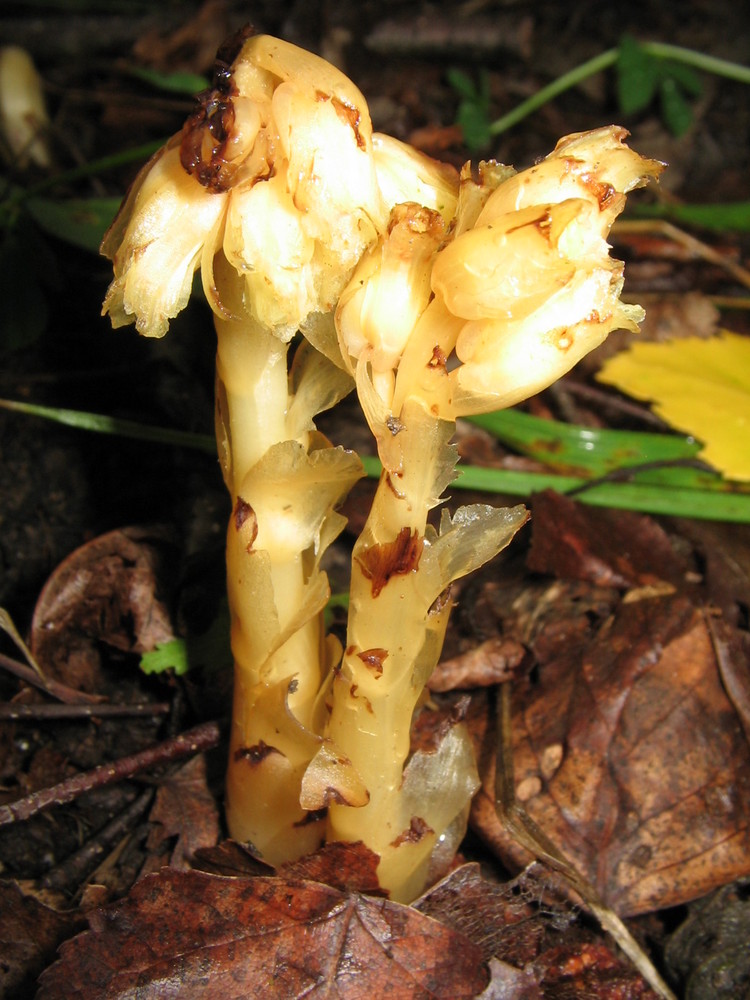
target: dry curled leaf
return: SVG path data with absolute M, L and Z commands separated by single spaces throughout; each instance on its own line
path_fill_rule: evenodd
M 445 692 L 460 689 L 491 686 L 511 679 L 525 657 L 525 650 L 522 644 L 514 640 L 496 637 L 487 640 L 459 655 L 442 661 L 438 664 L 428 682 L 429 689 L 434 692 Z
M 587 581 L 599 586 L 617 588 L 683 586 L 694 567 L 684 553 L 678 552 L 664 529 L 656 520 L 633 512 L 587 507 L 551 490 L 534 495 L 532 503 L 533 524 L 531 545 L 527 559 L 527 567 L 534 572 Z
M 624 916 L 677 905 L 750 871 L 750 751 L 740 722 L 722 686 L 711 637 L 704 614 L 682 595 L 664 595 L 623 602 L 592 634 L 591 626 L 561 628 L 559 622 L 541 630 L 533 644 L 540 676 L 515 690 L 512 736 L 517 797 L 533 819 L 586 876 L 610 906 Z M 495 815 L 494 739 L 484 735 L 483 788 L 474 802 L 474 821 L 501 854 L 521 864 L 525 855 L 506 836 Z
M 37 1000 L 101 1000 L 137 996 L 142 1000 L 161 1000 L 166 994 L 200 1000 L 245 1000 L 249 997 L 282 1000 L 304 997 L 308 1000 L 360 1000 L 364 997 L 387 997 L 391 1000 L 468 1000 L 484 990 L 489 977 L 480 949 L 461 935 L 406 906 L 342 892 L 318 883 L 278 878 L 237 879 L 167 869 L 138 881 L 127 900 L 90 916 L 90 929 L 62 946 L 60 959 L 42 975 Z
M 212 848 L 217 844 L 219 837 L 219 818 L 216 804 L 207 786 L 205 756 L 198 754 L 165 779 L 160 785 L 150 815 L 150 820 L 154 825 L 148 839 L 148 848 L 156 854 L 165 842 L 175 840 L 167 860 L 172 868 L 186 869 L 195 852 L 202 848 Z
M 28 995 L 38 974 L 52 958 L 59 943 L 81 924 L 81 917 L 73 911 L 58 913 L 32 896 L 26 896 L 14 882 L 0 882 L 0 992 L 0 1000 L 8 1000 Z
M 125 527 L 100 536 L 71 553 L 49 578 L 37 602 L 31 628 L 31 649 L 45 671 L 70 685 L 85 690 L 96 690 L 98 685 L 99 645 L 103 643 L 124 651 L 143 652 L 174 637 L 169 612 L 162 595 L 165 563 L 175 554 L 170 542 L 161 532 Z
M 459 931 L 481 947 L 491 972 L 491 982 L 481 1000 L 541 1000 L 545 997 L 561 997 L 582 999 L 627 997 L 631 1000 L 655 996 L 635 968 L 626 960 L 617 956 L 602 936 L 577 922 L 575 909 L 561 896 L 556 874 L 542 865 L 532 864 L 516 878 L 504 883 L 490 882 L 482 876 L 478 864 L 469 864 L 457 869 L 427 892 L 413 905 Z

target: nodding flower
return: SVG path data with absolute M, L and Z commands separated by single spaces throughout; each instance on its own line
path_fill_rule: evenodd
M 512 405 L 550 385 L 617 328 L 636 330 L 644 310 L 619 301 L 623 285 L 623 263 L 611 258 L 606 240 L 614 220 L 624 207 L 626 193 L 662 172 L 663 164 L 640 156 L 625 145 L 626 130 L 612 126 L 563 138 L 552 153 L 539 164 L 503 180 L 490 195 L 472 227 L 447 244 L 436 257 L 432 272 L 432 289 L 450 315 L 461 321 L 453 347 L 458 362 L 449 376 L 452 381 L 452 403 L 457 414 L 470 414 Z
M 365 99 L 351 81 L 323 59 L 276 38 L 256 36 L 243 40 L 234 59 L 229 46 L 220 54 L 214 88 L 200 96 L 200 104 L 181 132 L 143 168 L 103 245 L 103 252 L 114 260 L 115 276 L 103 306 L 116 326 L 135 321 L 139 333 L 161 337 L 189 299 L 194 272 L 200 267 L 208 302 L 219 316 L 230 319 L 233 306 L 223 300 L 213 260 L 222 254 L 242 280 L 243 305 L 258 322 L 285 342 L 291 338 L 310 313 L 330 311 L 356 263 L 386 224 L 389 212 L 377 184 L 370 119 Z

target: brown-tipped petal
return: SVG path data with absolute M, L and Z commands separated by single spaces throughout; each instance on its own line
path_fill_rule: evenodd
M 615 219 L 611 211 L 613 201 L 617 196 L 628 192 L 660 174 L 665 166 L 657 161 L 644 158 L 624 144 L 628 132 L 616 125 L 576 134 L 561 139 L 552 153 L 539 163 L 507 179 L 491 196 L 477 221 L 477 225 L 487 225 L 508 211 L 516 211 L 535 204 L 560 202 L 572 198 L 582 198 L 589 201 L 600 211 L 610 214 L 609 225 Z
M 113 249 L 111 239 L 105 239 L 104 252 L 113 253 L 115 277 L 108 290 L 103 308 L 115 327 L 135 322 L 139 333 L 158 338 L 166 333 L 169 320 L 177 315 L 187 303 L 205 239 L 214 227 L 226 204 L 226 196 L 209 192 L 185 172 L 180 163 L 178 147 L 172 145 L 150 164 L 142 176 L 131 201 L 125 205 L 125 219 L 115 223 L 115 232 L 124 224 L 121 244 Z

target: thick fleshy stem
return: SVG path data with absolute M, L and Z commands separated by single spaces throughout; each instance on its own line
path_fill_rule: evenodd
M 316 565 L 326 543 L 324 526 L 334 505 L 358 475 L 353 461 L 311 429 L 311 418 L 294 425 L 294 399 L 287 370 L 287 346 L 247 316 L 241 320 L 217 321 L 217 440 L 233 507 L 227 534 L 227 573 L 235 683 L 227 783 L 227 820 L 233 837 L 251 843 L 270 864 L 285 861 L 315 849 L 322 839 L 322 825 L 300 802 L 302 776 L 320 745 L 320 721 L 315 718 L 319 690 L 330 665 L 323 633 L 322 613 L 329 591 L 326 577 Z M 335 465 L 344 470 L 343 482 L 331 488 L 328 473 Z
M 424 888 L 435 848 L 455 829 L 460 839 L 464 811 L 476 786 L 476 772 L 469 742 L 460 723 L 451 727 L 433 753 L 416 752 L 406 766 L 412 717 L 440 655 L 451 606 L 448 585 L 498 552 L 526 519 L 525 510 L 495 511 L 487 507 L 462 509 L 453 521 L 445 514 L 439 532 L 427 524 L 427 516 L 452 478 L 456 455 L 450 444 L 454 423 L 435 416 L 419 396 L 408 398 L 397 419 L 389 418 L 384 437 L 378 432 L 384 469 L 369 518 L 353 552 L 347 647 L 333 684 L 331 713 L 326 733 L 341 754 L 350 760 L 366 787 L 370 800 L 358 808 L 338 797 L 329 806 L 327 839 L 363 842 L 379 855 L 378 879 L 394 899 L 411 900 Z

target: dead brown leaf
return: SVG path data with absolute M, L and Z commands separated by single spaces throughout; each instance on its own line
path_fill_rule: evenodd
M 491 983 L 482 1000 L 535 1000 L 547 997 L 581 998 L 581 1000 L 650 997 L 655 996 L 633 966 L 617 956 L 601 935 L 581 926 L 572 907 L 561 897 L 556 875 L 541 865 L 531 865 L 515 879 L 505 883 L 491 882 L 482 877 L 478 865 L 470 864 L 457 869 L 432 888 L 413 905 L 459 931 L 481 947 L 491 972 Z
M 526 651 L 522 644 L 515 640 L 496 637 L 488 640 L 457 656 L 441 661 L 436 668 L 428 683 L 429 689 L 434 692 L 444 692 L 460 689 L 491 686 L 511 679 L 526 655 Z
M 3 1000 L 29 995 L 38 974 L 53 957 L 59 944 L 79 927 L 82 919 L 73 912 L 60 913 L 47 906 L 32 896 L 25 895 L 16 883 L 10 882 L 0 882 L 0 987 L 0 996 Z
M 373 896 L 387 895 L 381 887 L 376 873 L 380 857 L 360 842 L 354 843 L 335 842 L 325 845 L 317 851 L 294 862 L 281 866 L 280 873 L 283 877 L 319 881 L 343 891 L 366 893 Z
M 165 842 L 177 838 L 168 857 L 169 866 L 183 870 L 189 868 L 189 863 L 197 849 L 214 847 L 219 839 L 219 818 L 216 803 L 207 786 L 205 757 L 200 753 L 183 765 L 160 784 L 150 815 L 151 822 L 156 824 L 148 837 L 148 845 L 155 861 Z
M 526 564 L 531 571 L 572 579 L 584 580 L 603 587 L 625 588 L 655 586 L 666 583 L 682 588 L 694 567 L 686 554 L 676 551 L 666 532 L 654 519 L 626 511 L 587 507 L 549 489 L 534 496 L 532 505 L 533 519 L 532 541 Z
M 538 682 L 517 686 L 514 699 L 513 746 L 517 796 L 530 815 L 593 884 L 603 899 L 623 916 L 676 905 L 750 871 L 750 751 L 739 720 L 722 686 L 704 613 L 683 596 L 668 595 L 623 602 L 593 635 L 583 629 L 542 628 L 533 645 L 539 671 Z M 521 864 L 526 856 L 506 836 L 495 815 L 494 734 L 484 733 L 483 788 L 475 801 L 473 821 L 501 854 Z
M 37 602 L 31 626 L 31 650 L 47 673 L 77 689 L 97 691 L 100 659 L 98 649 L 100 642 L 127 652 L 143 652 L 174 637 L 169 614 L 162 592 L 165 561 L 171 552 L 170 542 L 163 534 L 140 528 L 123 528 L 99 537 L 76 550 L 58 566 L 47 582 Z
M 530 904 L 534 894 L 541 895 L 541 887 L 531 874 L 506 883 L 493 883 L 482 877 L 478 864 L 465 864 L 452 872 L 426 892 L 414 905 L 418 909 L 464 934 L 481 947 L 486 961 L 494 957 L 521 969 L 532 962 L 543 949 L 548 924 L 537 909 Z M 568 911 L 566 924 L 571 919 Z
M 356 1000 L 370 996 L 397 1000 L 473 998 L 484 989 L 489 979 L 480 949 L 459 934 L 406 906 L 338 891 L 318 883 L 277 878 L 228 879 L 199 872 L 166 871 L 139 880 L 125 901 L 89 916 L 90 930 L 63 944 L 60 960 L 42 974 L 37 1000 L 123 998 L 137 994 L 141 1000 L 161 1000 L 166 994 L 221 1000 L 317 998 Z

